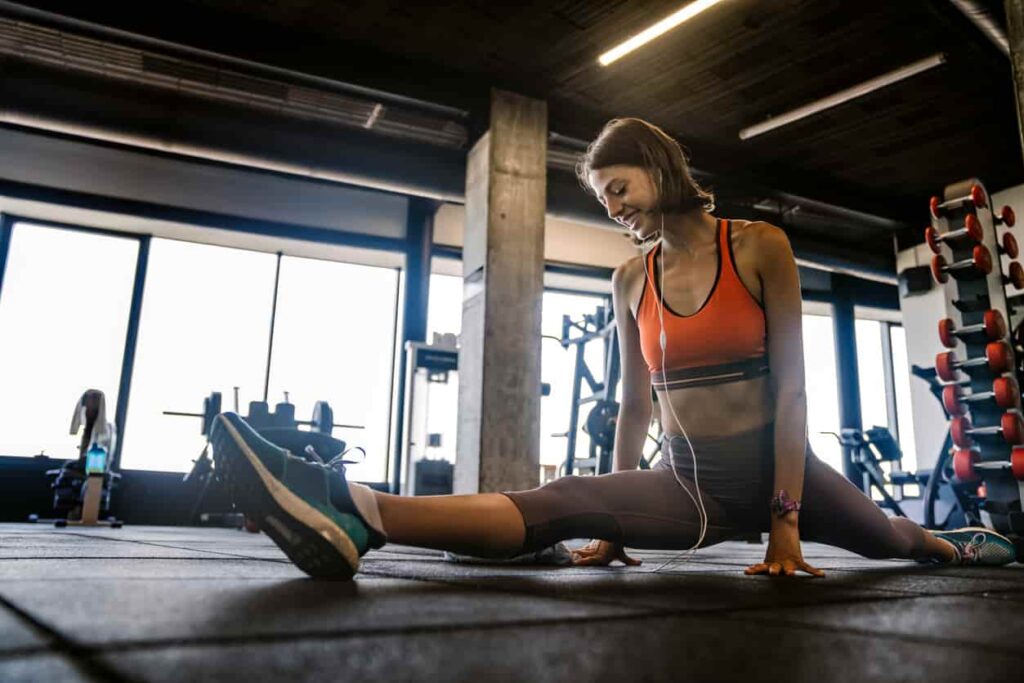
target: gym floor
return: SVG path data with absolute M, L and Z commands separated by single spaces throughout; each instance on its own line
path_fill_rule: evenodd
M 763 555 L 764 546 L 730 542 L 704 550 L 692 560 L 662 574 L 650 573 L 670 552 L 636 552 L 645 562 L 641 568 L 526 568 L 448 563 L 436 552 L 391 545 L 368 555 L 355 582 L 337 584 L 308 581 L 265 536 L 223 529 L 130 526 L 119 530 L 57 530 L 43 525 L 0 524 L 0 681 L 188 681 L 281 680 L 494 681 L 692 680 L 887 681 L 1005 680 L 1018 677 L 1024 658 L 1020 642 L 1021 611 L 1024 607 L 1024 568 L 977 569 L 921 567 L 901 562 L 868 560 L 826 546 L 804 544 L 806 557 L 829 572 L 825 580 L 743 577 L 742 568 Z

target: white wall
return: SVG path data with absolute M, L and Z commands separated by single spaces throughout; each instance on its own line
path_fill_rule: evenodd
M 572 222 L 547 216 L 545 228 L 545 261 L 613 268 L 639 253 L 625 232 L 609 219 L 607 228 Z M 464 206 L 455 204 L 443 204 L 435 217 L 434 240 L 437 244 L 460 247 L 463 243 L 465 216 Z
M 944 350 L 939 340 L 937 329 L 938 321 L 947 315 L 944 289 L 933 282 L 929 291 L 901 298 L 900 303 L 907 344 L 908 367 L 915 365 L 931 368 L 935 365 L 935 355 Z M 914 441 L 917 452 L 918 469 L 931 468 L 936 461 L 946 435 L 947 424 L 944 412 L 924 380 L 911 376 L 910 381 Z M 897 253 L 897 272 L 916 266 L 929 264 L 933 254 L 925 243 Z

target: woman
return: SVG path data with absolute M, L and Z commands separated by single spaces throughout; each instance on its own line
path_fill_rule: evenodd
M 800 538 L 830 544 L 873 558 L 904 558 L 927 562 L 1003 564 L 1014 560 L 1011 541 L 984 528 L 931 534 L 905 518 L 888 518 L 869 498 L 815 456 L 807 446 L 799 279 L 786 234 L 766 223 L 713 218 L 713 197 L 694 182 L 679 144 L 655 126 L 634 118 L 611 120 L 586 152 L 578 173 L 613 218 L 649 249 L 618 268 L 613 275 L 613 301 L 620 343 L 623 394 L 615 440 L 613 473 L 599 477 L 567 477 L 530 491 L 459 496 L 401 497 L 378 493 L 344 480 L 343 471 L 307 463 L 264 441 L 235 414 L 219 415 L 212 436 L 218 470 L 229 484 L 236 505 L 267 532 L 300 568 L 316 577 L 349 578 L 357 569 L 362 553 L 387 541 L 496 558 L 535 551 L 569 537 L 596 539 L 572 554 L 577 565 L 638 564 L 623 547 L 678 549 L 704 547 L 744 533 L 767 531 L 770 535 L 765 560 L 745 570 L 749 574 L 824 576 L 802 558 Z M 667 437 L 662 462 L 651 471 L 636 469 L 652 414 L 650 392 L 655 389 Z

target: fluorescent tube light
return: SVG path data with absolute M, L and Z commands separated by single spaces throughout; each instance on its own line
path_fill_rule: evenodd
M 911 77 L 945 63 L 946 59 L 944 54 L 940 53 L 857 85 L 822 99 L 739 131 L 739 139 L 746 140 L 826 110 Z
M 721 2 L 721 0 L 696 0 L 685 7 L 623 42 L 600 56 L 598 61 L 603 66 L 607 66 L 627 54 L 660 36 L 687 20 Z

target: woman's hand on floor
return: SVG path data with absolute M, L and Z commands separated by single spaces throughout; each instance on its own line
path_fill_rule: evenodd
M 576 566 L 608 566 L 613 560 L 618 560 L 627 566 L 639 566 L 642 562 L 627 555 L 621 545 L 601 540 L 593 540 L 585 546 L 571 551 L 572 564 Z
M 769 542 L 764 562 L 750 566 L 744 572 L 748 575 L 767 574 L 771 576 L 795 576 L 800 570 L 815 577 L 825 577 L 825 572 L 810 565 L 803 559 L 800 543 L 798 527 L 794 524 L 781 524 L 773 526 L 769 536 Z

